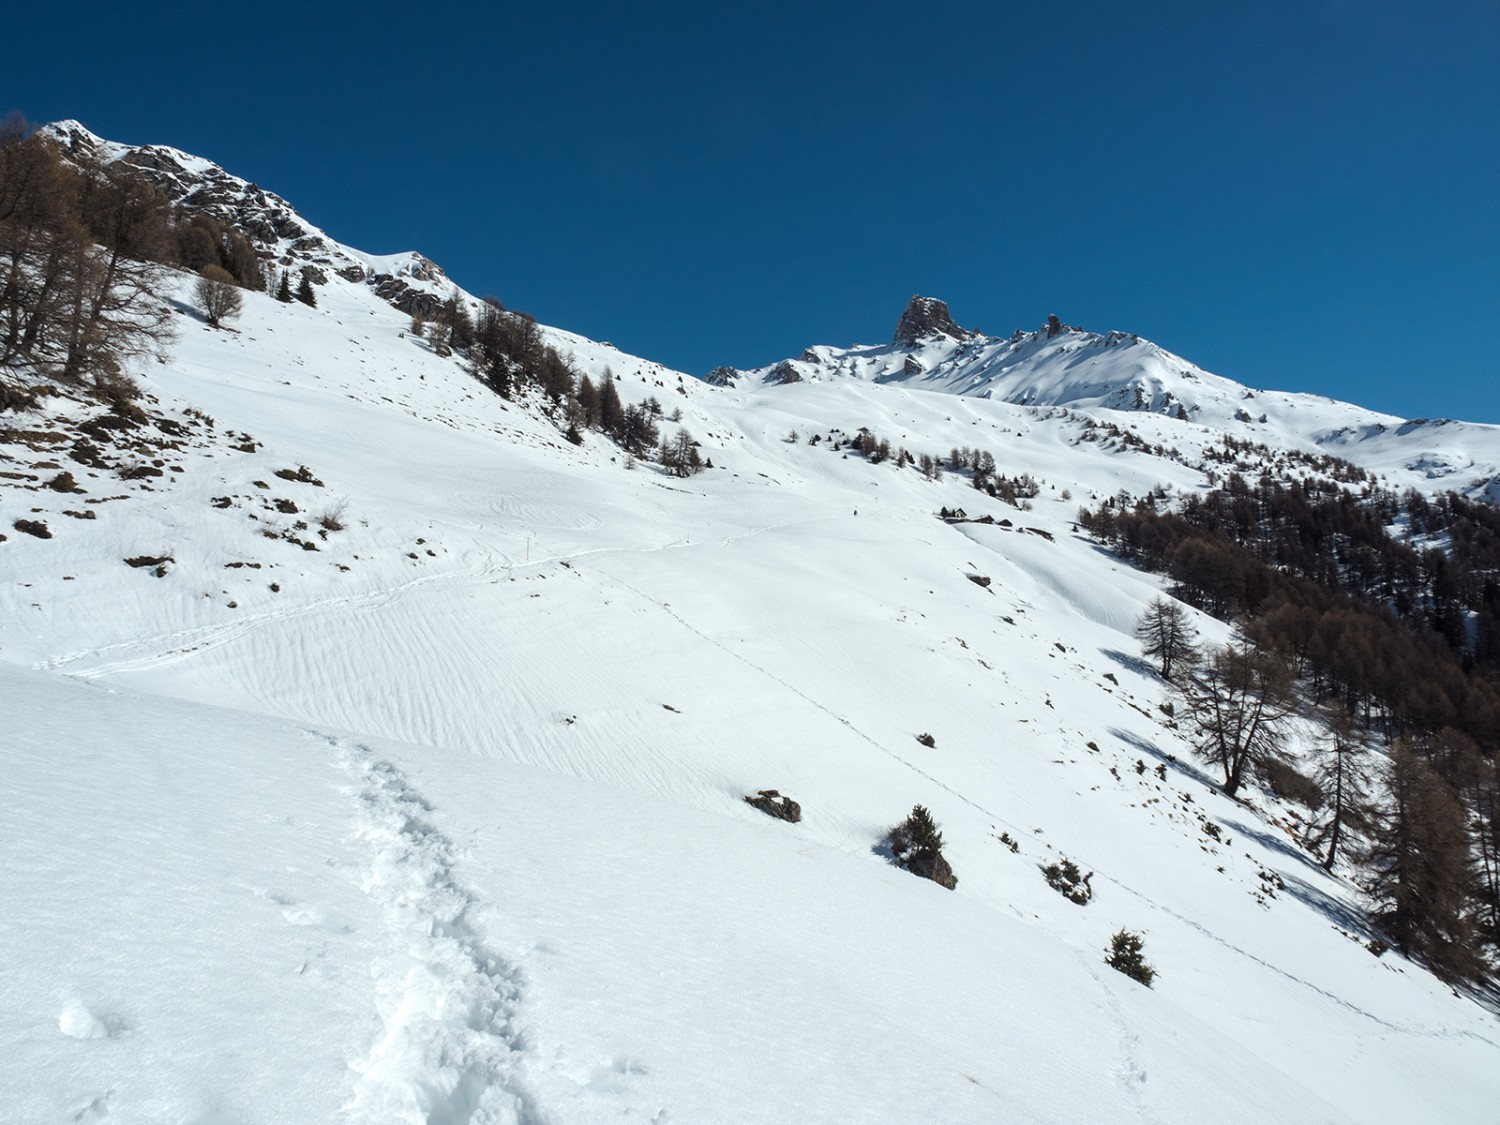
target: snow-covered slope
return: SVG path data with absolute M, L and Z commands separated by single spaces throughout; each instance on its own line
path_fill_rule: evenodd
M 626 402 L 657 396 L 717 467 L 683 481 L 590 434 L 574 448 L 541 408 L 499 399 L 420 340 L 366 277 L 329 272 L 313 309 L 249 293 L 234 331 L 211 331 L 191 315 L 188 279 L 179 279 L 180 334 L 170 361 L 138 372 L 158 420 L 85 429 L 101 408 L 62 397 L 0 422 L 0 696 L 6 716 L 6 864 L 0 867 L 0 1121 L 510 1122 L 1487 1121 L 1500 1094 L 1500 1033 L 1491 1012 L 1393 955 L 1371 956 L 1354 886 L 1325 874 L 1293 843 L 1291 810 L 1261 793 L 1230 803 L 1194 765 L 1131 632 L 1158 587 L 1073 532 L 1077 503 L 1091 494 L 1203 485 L 1192 463 L 1093 440 L 1084 415 L 866 377 L 720 389 L 561 332 L 547 337 L 596 380 L 612 373 Z M 987 447 L 1003 473 L 1041 480 L 1029 511 L 833 447 L 863 425 L 916 452 Z M 885 831 L 919 802 L 934 811 L 960 882 L 951 892 L 891 867 L 878 851 Z M 1111 933 L 1138 931 L 1160 976 L 1149 991 L 1102 964 Z M 1049 889 L 1038 868 L 1065 855 L 1092 872 L 1093 902 L 1078 907 Z M 741 798 L 772 786 L 802 802 L 801 823 L 770 821 Z M 942 506 L 995 517 L 994 525 L 940 521 Z M 70 458 L 80 432 L 99 446 L 90 464 Z M 45 540 L 12 528 L 16 518 L 46 524 Z
M 962 329 L 953 322 L 943 301 L 913 296 L 889 344 L 841 348 L 812 346 L 799 357 L 745 373 L 747 380 L 773 385 L 853 379 L 1041 407 L 1063 407 L 1106 415 L 1117 424 L 1171 444 L 1196 443 L 1225 434 L 1257 445 L 1338 456 L 1386 478 L 1395 485 L 1493 495 L 1500 472 L 1500 427 L 1441 419 L 1404 420 L 1320 396 L 1253 389 L 1211 373 L 1145 339 L 1124 332 L 1094 333 L 1053 320 L 1038 330 L 997 338 Z M 1161 426 L 1162 419 L 1189 425 Z

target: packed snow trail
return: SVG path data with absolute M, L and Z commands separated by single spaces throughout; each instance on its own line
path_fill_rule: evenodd
M 382 1032 L 363 1061 L 353 1064 L 359 1078 L 346 1110 L 354 1120 L 382 1125 L 393 1122 L 433 1125 L 545 1125 L 520 1072 L 526 1042 L 514 1024 L 520 996 L 520 971 L 489 948 L 465 917 L 475 899 L 454 877 L 454 843 L 432 823 L 430 806 L 398 768 L 359 745 L 351 750 L 334 740 L 341 765 L 355 778 L 359 815 L 357 835 L 372 851 L 361 889 L 380 905 L 390 936 L 390 951 L 373 967 Z

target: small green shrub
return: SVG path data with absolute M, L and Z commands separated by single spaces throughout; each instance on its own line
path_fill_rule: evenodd
M 1051 887 L 1070 901 L 1080 905 L 1086 905 L 1092 898 L 1091 880 L 1093 872 L 1083 873 L 1072 860 L 1065 858 L 1059 863 L 1052 863 L 1042 868 L 1044 876 Z
M 888 837 L 892 852 L 899 859 L 910 853 L 923 850 L 940 851 L 943 845 L 943 835 L 925 806 L 915 805 L 907 818 L 892 829 Z
M 886 838 L 895 864 L 921 877 L 929 879 L 950 890 L 956 888 L 957 878 L 942 853 L 943 835 L 926 808 L 917 804 L 905 820 L 891 829 Z
M 1143 939 L 1138 935 L 1123 929 L 1112 935 L 1110 948 L 1104 962 L 1116 970 L 1148 987 L 1152 986 L 1157 971 L 1143 958 Z

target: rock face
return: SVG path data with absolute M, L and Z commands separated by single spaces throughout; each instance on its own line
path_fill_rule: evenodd
M 711 385 L 723 387 L 735 387 L 741 377 L 741 372 L 732 367 L 720 365 L 714 368 L 705 375 L 703 381 Z
M 918 876 L 929 879 L 950 890 L 956 888 L 957 880 L 950 865 L 940 852 L 928 849 L 923 849 L 912 853 L 905 861 L 906 870 Z
M 767 377 L 766 382 L 777 385 L 785 385 L 804 381 L 803 377 L 789 361 L 783 361 L 774 367 Z
M 959 326 L 953 321 L 945 301 L 914 295 L 909 301 L 898 321 L 893 339 L 895 346 L 912 347 L 924 338 L 943 336 L 956 340 L 966 339 L 972 334 Z
M 408 255 L 389 272 L 378 272 L 303 219 L 285 199 L 231 174 L 212 162 L 163 145 L 127 146 L 103 140 L 74 120 L 44 126 L 68 158 L 83 168 L 117 162 L 130 166 L 170 202 L 190 214 L 202 214 L 249 237 L 262 261 L 274 262 L 289 273 L 307 272 L 313 285 L 325 285 L 333 273 L 349 281 L 368 283 L 380 297 L 404 312 L 432 319 L 447 298 L 447 280 L 440 266 L 418 253 Z

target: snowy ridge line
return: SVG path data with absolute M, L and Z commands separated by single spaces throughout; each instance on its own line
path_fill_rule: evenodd
M 465 917 L 476 900 L 454 874 L 455 845 L 431 820 L 432 807 L 399 769 L 361 745 L 351 748 L 325 737 L 337 752 L 339 764 L 356 780 L 351 792 L 359 806 L 355 836 L 370 847 L 370 862 L 360 888 L 380 905 L 389 934 L 388 950 L 372 967 L 382 1031 L 364 1059 L 350 1064 L 358 1079 L 345 1111 L 353 1120 L 374 1125 L 547 1125 L 520 1070 L 529 1045 L 516 1024 L 522 981 L 520 969 L 489 948 Z

